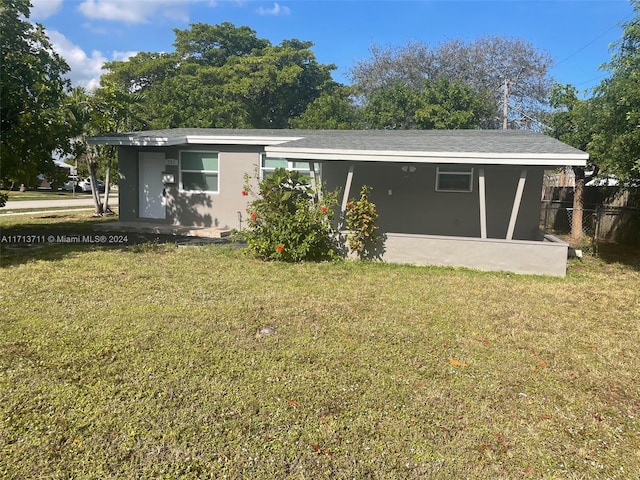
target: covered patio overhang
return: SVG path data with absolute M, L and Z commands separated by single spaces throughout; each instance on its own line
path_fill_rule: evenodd
M 342 191 L 341 214 L 345 214 L 354 179 L 359 168 L 366 168 L 367 164 L 379 162 L 397 164 L 474 165 L 477 169 L 478 216 L 480 225 L 480 237 L 461 237 L 385 232 L 386 239 L 381 260 L 395 263 L 407 263 L 425 265 L 443 265 L 473 268 L 483 270 L 503 270 L 517 273 L 565 276 L 568 244 L 550 235 L 541 235 L 541 241 L 513 239 L 529 169 L 552 169 L 567 166 L 585 166 L 589 155 L 585 153 L 513 153 L 444 152 L 360 150 L 293 148 L 282 145 L 265 147 L 267 155 L 300 162 L 308 161 L 311 172 L 315 172 L 317 162 L 347 162 L 348 170 Z M 487 212 L 485 167 L 500 165 L 519 168 L 520 172 L 512 202 L 508 228 L 504 239 L 487 238 Z

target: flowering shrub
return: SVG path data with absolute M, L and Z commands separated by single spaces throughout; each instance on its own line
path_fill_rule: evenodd
M 380 247 L 379 243 L 381 239 L 377 234 L 378 227 L 376 223 L 378 216 L 376 205 L 368 199 L 371 191 L 371 187 L 365 185 L 361 188 L 359 200 L 350 200 L 347 204 L 345 215 L 345 223 L 346 227 L 349 232 L 347 236 L 347 244 L 350 250 L 357 255 L 359 259 L 372 259 L 379 255 L 378 251 Z
M 245 174 L 245 186 L 243 191 L 258 197 L 248 204 L 249 228 L 243 232 L 249 250 L 264 259 L 294 262 L 307 260 L 316 261 L 338 258 L 339 254 L 336 234 L 331 225 L 334 209 L 337 204 L 337 193 L 328 193 L 319 201 L 315 201 L 315 194 L 308 182 L 307 178 L 294 171 L 278 168 L 259 183 L 259 190 L 256 195 L 251 189 L 249 176 Z

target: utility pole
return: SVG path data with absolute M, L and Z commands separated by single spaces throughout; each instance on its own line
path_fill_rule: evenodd
M 504 82 L 503 97 L 503 130 L 508 130 L 508 110 L 509 88 L 509 81 L 505 78 Z

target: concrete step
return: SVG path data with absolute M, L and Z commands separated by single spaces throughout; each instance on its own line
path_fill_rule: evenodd
M 224 238 L 231 235 L 233 229 L 214 227 L 200 227 L 172 225 L 150 222 L 118 222 L 106 222 L 97 224 L 93 227 L 97 230 L 119 232 L 146 233 L 151 233 L 167 235 L 188 236 L 206 238 Z

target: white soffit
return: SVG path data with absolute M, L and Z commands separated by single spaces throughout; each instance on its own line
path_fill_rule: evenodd
M 544 153 L 501 153 L 467 152 L 443 152 L 409 151 L 357 150 L 321 149 L 275 147 L 266 146 L 265 150 L 268 155 L 281 158 L 307 160 L 388 162 L 409 163 L 444 163 L 477 164 L 523 165 L 546 166 L 585 166 L 588 159 L 588 153 L 570 154 Z

